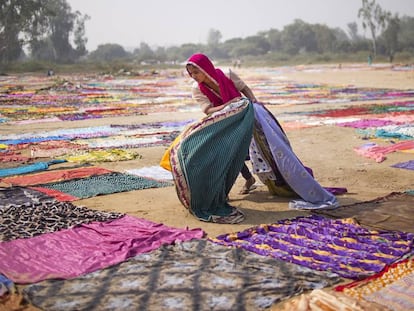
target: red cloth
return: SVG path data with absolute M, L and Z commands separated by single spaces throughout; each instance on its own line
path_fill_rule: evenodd
M 204 83 L 199 83 L 199 87 L 202 93 L 206 95 L 214 106 L 219 106 L 233 99 L 241 96 L 241 93 L 237 89 L 232 80 L 227 77 L 222 71 L 221 69 L 215 68 L 209 58 L 203 54 L 194 54 L 188 59 L 187 64 L 190 64 L 196 67 L 200 70 L 219 86 L 220 92 L 220 98 L 208 87 Z

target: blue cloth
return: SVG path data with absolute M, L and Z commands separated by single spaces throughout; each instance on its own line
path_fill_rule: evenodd
M 15 286 L 13 282 L 6 277 L 4 275 L 0 274 L 0 297 L 8 293 L 13 292 L 14 292 L 15 288 Z
M 310 172 L 301 162 L 293 151 L 282 129 L 273 116 L 263 105 L 255 104 L 254 106 L 256 125 L 260 127 L 264 134 L 267 142 L 266 147 L 272 156 L 275 165 L 285 181 L 290 187 L 304 201 L 292 201 L 289 206 L 295 208 L 316 208 L 321 207 L 325 208 L 328 206 L 333 207 L 337 207 L 337 202 L 336 197 L 325 189 L 315 180 Z
M 45 162 L 39 162 L 32 164 L 24 166 L 21 166 L 13 168 L 0 169 L 0 177 L 4 177 L 18 175 L 26 174 L 30 173 L 44 170 L 48 169 L 49 165 L 53 164 L 62 163 L 66 161 L 67 160 L 51 160 L 53 161 Z

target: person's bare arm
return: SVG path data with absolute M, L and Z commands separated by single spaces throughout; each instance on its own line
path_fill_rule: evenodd
M 253 102 L 257 102 L 257 100 L 253 93 L 251 89 L 246 85 L 241 91 L 242 95 L 243 94 Z

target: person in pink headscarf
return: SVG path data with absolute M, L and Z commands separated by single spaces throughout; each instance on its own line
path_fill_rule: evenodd
M 227 76 L 220 68 L 215 68 L 210 59 L 204 54 L 199 53 L 191 56 L 188 60 L 186 66 L 187 71 L 191 77 L 195 80 L 192 90 L 192 95 L 196 102 L 200 105 L 203 112 L 208 115 L 218 111 L 222 109 L 232 101 L 242 98 L 242 94 L 253 102 L 258 102 L 252 91 L 233 71 L 229 70 Z M 245 181 L 245 183 L 239 194 L 247 194 L 252 190 L 256 189 L 255 179 L 245 163 L 240 171 Z

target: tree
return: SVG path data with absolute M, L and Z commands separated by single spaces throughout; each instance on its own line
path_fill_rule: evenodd
M 319 24 L 315 24 L 311 26 L 314 34 L 315 34 L 316 45 L 316 51 L 319 53 L 328 52 L 333 52 L 336 45 L 337 38 L 336 40 L 335 32 L 327 26 Z
M 144 42 L 141 42 L 139 48 L 134 50 L 133 54 L 137 59 L 140 62 L 145 61 L 149 61 L 149 60 L 153 61 L 156 57 L 154 52 L 148 44 Z
M 89 58 L 93 60 L 102 61 L 108 61 L 125 58 L 129 55 L 128 54 L 122 46 L 118 44 L 113 44 L 109 43 L 107 44 L 103 44 L 98 46 L 96 50 L 90 53 Z
M 281 40 L 284 52 L 291 54 L 296 54 L 302 52 L 317 52 L 317 43 L 315 34 L 310 24 L 306 23 L 300 19 L 296 19 L 292 24 L 285 26 L 282 32 L 282 38 Z
M 357 41 L 361 39 L 358 33 L 358 24 L 356 22 L 352 22 L 347 24 L 348 30 L 348 34 L 350 38 L 351 41 Z
M 23 52 L 23 48 L 24 44 L 30 41 L 34 29 L 38 29 L 46 23 L 47 8 L 45 9 L 41 0 L 2 0 L 0 3 L 0 65 L 6 64 L 19 58 Z
M 358 14 L 358 18 L 362 18 L 362 25 L 364 29 L 370 29 L 372 39 L 373 57 L 375 57 L 377 53 L 377 38 L 378 34 L 382 32 L 382 30 L 386 28 L 387 23 L 390 17 L 391 13 L 383 10 L 382 9 L 379 4 L 376 4 L 375 0 L 362 0 L 362 8 L 359 9 Z
M 208 33 L 207 40 L 207 45 L 212 46 L 216 46 L 219 44 L 222 37 L 222 35 L 220 31 L 219 30 L 211 29 L 210 29 Z
M 272 51 L 279 51 L 282 49 L 281 38 L 281 33 L 279 30 L 275 29 L 270 29 L 265 35 L 270 45 L 271 52 Z
M 44 7 L 47 9 L 47 25 L 43 30 L 35 29 L 33 32 L 32 40 L 30 46 L 33 58 L 43 54 L 45 54 L 36 50 L 40 48 L 41 50 L 45 49 L 44 45 L 47 44 L 52 50 L 46 54 L 54 55 L 50 60 L 66 63 L 71 62 L 84 55 L 88 52 L 85 47 L 87 40 L 85 37 L 85 21 L 89 19 L 89 16 L 83 15 L 78 11 L 72 12 L 70 5 L 68 4 L 66 0 L 43 0 Z M 49 45 L 49 40 L 53 44 Z
M 392 62 L 394 58 L 394 56 L 398 49 L 398 36 L 400 29 L 400 21 L 397 13 L 395 16 L 389 19 L 388 25 L 382 35 L 382 38 L 384 42 L 386 52 L 389 58 L 390 62 Z
M 411 52 L 412 54 L 414 51 L 414 17 L 403 16 L 400 20 L 400 26 L 399 39 L 399 44 L 400 48 Z

